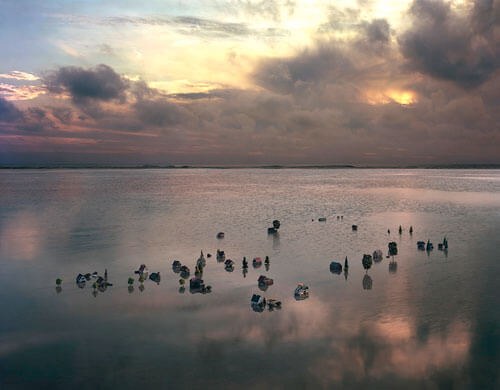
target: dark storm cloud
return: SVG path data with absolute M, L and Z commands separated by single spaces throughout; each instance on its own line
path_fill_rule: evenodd
M 379 42 L 388 43 L 390 39 L 390 26 L 388 22 L 384 19 L 376 19 L 368 23 L 362 25 L 363 29 L 365 30 L 365 34 L 369 42 Z
M 471 19 L 472 23 L 472 27 L 476 32 L 481 33 L 485 33 L 490 34 L 495 26 L 499 26 L 500 22 L 500 2 L 497 0 L 477 0 L 474 5 L 472 12 Z
M 357 9 L 345 8 L 341 9 L 331 5 L 328 10 L 328 22 L 321 24 L 318 29 L 319 32 L 323 33 L 343 31 L 356 32 L 359 36 L 353 41 L 373 43 L 382 43 L 386 44 L 390 42 L 391 34 L 391 30 L 390 25 L 386 19 L 380 19 L 366 20 L 361 18 L 361 12 Z
M 0 96 L 0 121 L 7 122 L 14 122 L 22 119 L 23 115 L 21 111 L 13 104 Z
M 9 124 L 8 126 L 2 129 L 2 132 L 12 133 L 17 131 L 30 133 L 41 132 L 47 129 L 54 129 L 55 125 L 51 119 L 47 117 L 47 112 L 43 109 L 39 107 L 29 107 L 23 111 L 19 109 L 13 104 L 0 97 L 0 122 L 5 122 Z
M 42 119 L 46 118 L 46 111 L 38 107 L 29 107 L 27 111 L 32 118 L 39 121 L 44 120 Z
M 410 9 L 410 15 L 413 21 L 412 27 L 399 38 L 399 42 L 401 50 L 411 68 L 439 79 L 451 81 L 466 88 L 476 87 L 487 81 L 500 66 L 500 42 L 493 29 L 499 26 L 499 2 L 491 0 L 478 0 L 468 15 L 452 9 L 450 3 L 446 2 L 429 0 L 415 0 Z
M 341 82 L 352 75 L 356 74 L 356 66 L 335 43 L 325 43 L 314 49 L 308 49 L 291 58 L 274 58 L 262 61 L 255 71 L 254 76 L 255 82 L 259 85 L 273 91 L 280 93 L 291 93 L 295 88 L 299 88 L 307 84 L 312 84 L 335 80 Z
M 190 113 L 180 105 L 171 102 L 165 99 L 156 99 L 154 100 L 139 100 L 133 105 L 138 117 L 145 125 L 160 126 L 170 126 L 184 124 L 188 119 Z
M 58 120 L 62 123 L 67 124 L 71 122 L 73 118 L 73 110 L 68 107 L 53 107 L 52 110 L 52 115 Z
M 130 91 L 134 97 L 138 100 L 150 99 L 154 97 L 162 96 L 163 94 L 158 90 L 154 88 L 149 87 L 145 81 L 140 80 L 138 81 L 130 82 Z
M 214 97 L 214 95 L 210 93 L 202 92 L 197 92 L 193 93 L 181 93 L 168 95 L 171 96 L 169 97 L 181 99 L 192 100 L 204 99 Z
M 46 86 L 49 92 L 56 93 L 61 93 L 66 92 L 70 94 L 74 102 L 80 104 L 87 104 L 91 101 L 105 101 L 116 100 L 120 102 L 125 102 L 125 92 L 129 86 L 129 82 L 117 73 L 111 67 L 101 64 L 93 68 L 85 69 L 81 67 L 69 66 L 60 68 L 45 75 L 44 80 Z
M 29 108 L 24 112 L 24 116 L 23 120 L 16 123 L 16 129 L 21 132 L 34 133 L 40 133 L 49 132 L 58 128 L 52 119 L 48 117 L 46 111 L 39 108 L 35 107 L 33 108 Z

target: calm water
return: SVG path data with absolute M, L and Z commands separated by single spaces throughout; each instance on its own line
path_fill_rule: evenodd
M 264 388 L 472 388 L 500 388 L 500 170 L 191 170 L 29 170 L 0 172 L 0 388 L 90 388 Z M 223 264 L 209 258 L 202 278 L 214 288 L 212 294 L 179 293 L 179 275 L 172 272 L 171 263 L 176 258 L 193 269 L 200 250 L 214 254 L 218 247 L 237 263 L 234 272 L 225 272 Z M 397 272 L 389 273 L 389 258 L 374 264 L 366 274 L 361 263 L 362 255 L 381 248 L 385 254 L 389 240 L 398 242 Z M 113 286 L 94 296 L 89 282 L 83 290 L 75 285 L 76 274 L 107 269 Z M 152 271 L 161 271 L 161 284 L 146 280 L 143 292 L 136 281 L 134 291 L 127 290 L 127 279 L 142 262 Z M 258 313 L 249 307 L 252 293 L 283 300 L 282 310 Z M 271 260 L 270 270 L 251 268 L 244 278 L 240 259 L 268 255 Z M 351 261 L 348 276 L 329 273 L 330 261 L 343 261 L 346 255 Z M 310 285 L 310 299 L 296 301 L 292 294 L 299 281 Z M 275 280 L 266 292 L 259 291 L 256 280 L 262 273 Z M 436 249 L 430 253 L 417 251 L 416 240 L 432 240 Z M 266 230 L 274 218 L 281 221 L 279 236 L 268 236 Z M 436 248 L 445 235 L 450 243 L 447 254 Z M 56 292 L 55 278 L 62 277 L 62 291 Z M 362 288 L 367 275 L 372 280 L 372 289 Z M 226 232 L 223 241 L 215 238 L 218 231 Z M 327 217 L 327 222 L 316 222 L 317 217 Z M 359 226 L 357 233 L 351 230 L 352 223 Z M 400 224 L 404 229 L 402 236 L 396 231 Z M 411 237 L 407 231 L 410 225 L 415 229 Z

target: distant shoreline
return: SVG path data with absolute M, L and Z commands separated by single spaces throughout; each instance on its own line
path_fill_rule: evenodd
M 237 166 L 180 165 L 148 165 L 126 166 L 102 165 L 98 166 L 94 165 L 51 165 L 29 166 L 16 165 L 8 166 L 0 166 L 0 169 L 21 170 L 27 169 L 36 170 L 42 170 L 65 169 L 71 170 L 84 169 L 172 169 L 500 169 L 500 164 L 451 164 L 449 165 L 433 165 L 411 166 L 373 166 L 351 165 L 259 165 Z

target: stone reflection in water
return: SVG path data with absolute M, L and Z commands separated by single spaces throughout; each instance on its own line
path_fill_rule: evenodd
M 278 250 L 280 247 L 280 237 L 279 232 L 277 232 L 271 235 L 268 235 L 269 239 L 272 239 L 272 244 L 273 250 Z
M 258 313 L 262 313 L 264 312 L 265 306 L 260 306 L 255 305 L 251 306 L 253 311 Z
M 363 278 L 362 285 L 363 285 L 363 289 L 367 290 L 371 290 L 372 288 L 373 282 L 371 276 L 367 274 L 365 274 Z

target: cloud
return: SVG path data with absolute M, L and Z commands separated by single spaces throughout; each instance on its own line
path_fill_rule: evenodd
M 141 17 L 127 16 L 116 16 L 104 18 L 101 23 L 105 25 L 121 25 L 125 24 L 140 25 L 165 26 L 169 26 L 176 29 L 181 34 L 210 37 L 215 38 L 255 36 L 273 37 L 286 35 L 286 31 L 275 27 L 255 27 L 248 23 L 230 22 L 224 22 L 213 19 L 203 18 L 192 16 L 180 16 L 172 17 L 167 15 L 161 16 L 145 16 Z
M 188 112 L 180 105 L 172 103 L 165 99 L 157 99 L 153 100 L 140 100 L 133 105 L 133 106 L 137 113 L 138 117 L 144 125 L 161 126 L 170 126 L 182 124 L 184 122 L 188 119 Z
M 296 1 L 292 0 L 232 0 L 222 4 L 220 8 L 225 10 L 229 9 L 233 12 L 242 14 L 248 16 L 270 18 L 276 21 L 279 21 L 294 14 L 296 6 Z
M 55 129 L 56 127 L 53 122 L 52 119 L 47 116 L 47 112 L 43 109 L 39 107 L 29 107 L 25 110 L 21 110 L 12 103 L 0 97 L 0 121 L 8 124 L 9 125 L 0 127 L 3 133 L 9 133 L 18 134 L 24 132 L 32 133 L 35 132 L 41 132 L 50 129 Z
M 47 111 L 39 107 L 30 107 L 23 112 L 24 117 L 22 121 L 18 122 L 16 125 L 18 131 L 30 133 L 41 133 L 58 129 L 52 118 L 49 117 Z
M 369 42 L 377 42 L 388 43 L 390 39 L 390 26 L 386 19 L 376 19 L 368 23 L 363 24 L 363 28 L 365 31 L 366 36 Z
M 20 80 L 34 81 L 39 79 L 39 77 L 35 75 L 28 73 L 20 71 L 11 71 L 10 73 L 4 74 L 6 73 L 0 74 L 0 78 L 2 78 Z
M 87 105 L 94 101 L 94 102 L 114 100 L 120 102 L 125 102 L 125 92 L 129 86 L 129 80 L 116 73 L 111 67 L 101 64 L 94 68 L 84 69 L 84 68 L 72 66 L 62 67 L 45 75 L 43 79 L 47 89 L 50 92 L 59 94 L 64 93 L 69 93 L 74 102 L 81 105 Z
M 498 161 L 500 136 L 497 130 L 500 75 L 492 76 L 491 81 L 472 91 L 465 90 L 424 75 L 418 76 L 398 63 L 398 47 L 378 34 L 388 32 L 385 23 L 371 21 L 363 31 L 381 27 L 380 31 L 355 37 L 349 42 L 331 40 L 318 42 L 316 46 L 287 57 L 263 58 L 251 75 L 258 89 L 219 88 L 197 93 L 165 93 L 151 87 L 144 81 L 126 80 L 113 69 L 104 65 L 96 68 L 70 68 L 70 72 L 57 70 L 51 73 L 54 91 L 67 94 L 73 99 L 52 101 L 50 94 L 42 99 L 49 106 L 41 107 L 38 100 L 23 107 L 30 107 L 11 117 L 11 131 L 28 139 L 35 130 L 38 137 L 47 137 L 47 143 L 36 142 L 37 148 L 48 148 L 52 142 L 60 150 L 90 155 L 110 153 L 116 163 L 120 157 L 129 164 L 133 155 L 137 162 L 151 161 L 167 163 L 234 164 L 302 163 L 325 164 L 337 163 L 406 164 L 456 162 Z M 111 75 L 112 85 L 104 91 L 93 89 L 82 91 L 76 88 L 82 80 L 96 79 L 102 74 Z M 368 50 L 370 36 L 383 46 L 384 50 Z M 4 100 L 10 111 L 16 110 L 15 106 Z M 76 141 L 67 143 L 69 135 Z
M 500 45 L 495 30 L 498 26 L 500 19 L 499 2 L 491 0 L 478 0 L 470 11 L 453 10 L 449 2 L 428 0 L 415 0 L 409 10 L 409 14 L 412 19 L 412 26 L 399 39 L 400 48 L 402 53 L 407 60 L 410 68 L 431 76 L 437 79 L 450 81 L 465 88 L 474 88 L 487 81 L 500 66 Z
M 352 30 L 357 30 L 359 27 L 360 18 L 360 14 L 359 10 L 350 8 L 346 8 L 342 9 L 336 6 L 330 5 L 327 11 L 328 21 L 319 25 L 317 30 L 320 32 L 330 32 Z
M 30 100 L 35 98 L 41 95 L 46 93 L 46 89 L 42 87 L 38 86 L 30 85 L 15 85 L 0 83 L 0 95 L 2 95 L 8 100 Z
M 290 58 L 274 58 L 262 60 L 253 75 L 255 82 L 259 85 L 267 89 L 280 93 L 289 93 L 298 88 L 302 88 L 309 84 L 334 80 L 342 83 L 347 78 L 355 73 L 356 66 L 345 54 L 340 45 L 334 42 L 328 42 L 324 43 L 320 43 L 317 48 L 307 49 Z
M 5 122 L 13 122 L 19 120 L 23 118 L 23 114 L 22 113 L 16 106 L 5 99 L 1 97 L 0 98 L 0 121 Z
M 191 93 L 181 93 L 173 94 L 169 95 L 170 97 L 180 99 L 191 100 L 204 99 L 213 97 L 215 96 L 211 93 L 203 92 L 195 92 Z
M 73 116 L 73 111 L 68 107 L 53 107 L 52 110 L 52 115 L 63 124 L 68 124 L 72 121 L 74 114 Z

